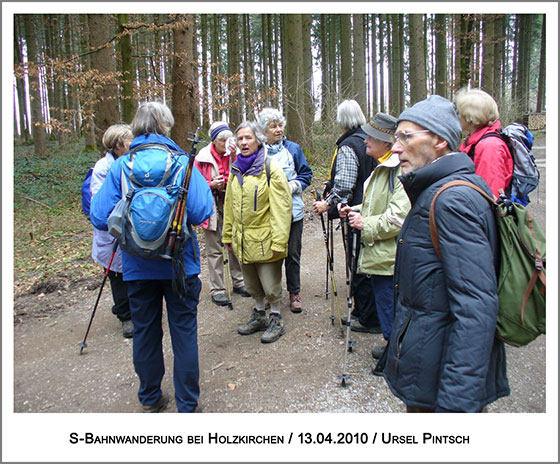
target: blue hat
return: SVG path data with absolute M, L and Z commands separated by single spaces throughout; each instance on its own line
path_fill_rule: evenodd
M 216 127 L 212 130 L 210 134 L 211 138 L 212 143 L 220 133 L 226 130 L 228 131 L 232 131 L 231 130 L 227 124 L 223 124 Z
M 462 133 L 462 129 L 456 112 L 453 104 L 448 100 L 438 95 L 434 95 L 415 104 L 410 108 L 404 110 L 400 115 L 398 119 L 398 123 L 405 120 L 419 125 L 429 130 L 433 133 L 439 136 L 448 142 L 449 147 L 452 151 L 456 150 Z

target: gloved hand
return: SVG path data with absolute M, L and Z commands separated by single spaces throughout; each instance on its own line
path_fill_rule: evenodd
M 292 195 L 303 192 L 302 191 L 302 188 L 300 182 L 296 180 L 291 180 L 293 181 L 289 181 L 289 184 L 291 192 Z

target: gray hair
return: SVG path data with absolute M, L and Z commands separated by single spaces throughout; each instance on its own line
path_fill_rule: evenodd
M 141 103 L 138 108 L 131 125 L 134 136 L 137 136 L 143 134 L 155 134 L 168 135 L 175 122 L 171 110 L 163 103 L 155 101 Z
M 272 108 L 264 108 L 259 114 L 257 120 L 263 131 L 267 130 L 269 124 L 274 121 L 279 122 L 284 126 L 286 125 L 286 119 L 278 109 Z
M 259 146 L 265 145 L 267 139 L 262 130 L 260 126 L 256 123 L 252 121 L 243 121 L 237 128 L 235 132 L 236 136 L 240 129 L 247 128 L 247 127 L 251 129 Z
M 120 146 L 124 146 L 126 141 L 133 139 L 133 134 L 130 125 L 126 124 L 116 124 L 109 127 L 105 132 L 102 138 L 102 143 L 105 150 L 111 152 L 120 145 Z
M 366 119 L 360 106 L 355 100 L 345 100 L 338 106 L 337 111 L 337 122 L 340 127 L 345 131 L 358 127 L 366 124 Z
M 225 140 L 230 137 L 234 135 L 233 134 L 231 130 L 224 130 L 217 134 L 215 141 L 216 140 Z M 228 126 L 228 124 L 224 121 L 215 121 L 210 127 L 208 133 L 211 134 L 211 133 L 216 127 L 223 126 Z

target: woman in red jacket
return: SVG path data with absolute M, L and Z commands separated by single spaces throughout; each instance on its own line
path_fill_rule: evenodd
M 507 192 L 510 185 L 513 173 L 513 159 L 505 142 L 497 136 L 485 136 L 489 134 L 494 134 L 501 129 L 497 104 L 489 94 L 479 89 L 470 89 L 463 88 L 456 94 L 455 103 L 462 128 L 468 134 L 459 150 L 469 155 L 474 162 L 476 174 L 480 175 L 489 185 L 494 195 L 498 198 L 500 188 Z

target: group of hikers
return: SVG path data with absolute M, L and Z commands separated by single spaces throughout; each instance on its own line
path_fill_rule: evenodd
M 479 89 L 463 89 L 456 95 L 454 103 L 436 94 L 407 108 L 397 117 L 378 112 L 368 123 L 357 101 L 345 100 L 337 107 L 337 121 L 342 133 L 337 142 L 324 195 L 313 203 L 314 213 L 347 223 L 346 246 L 353 246 L 356 257 L 351 287 L 352 309 L 349 320 L 341 318 L 355 332 L 381 333 L 386 343 L 372 348 L 374 374 L 384 377 L 391 391 L 405 403 L 407 412 L 480 412 L 487 404 L 509 394 L 504 344 L 494 336 L 498 310 L 497 277 L 498 238 L 492 207 L 480 194 L 464 186 L 443 191 L 434 207 L 439 236 L 439 259 L 430 235 L 429 211 L 436 192 L 450 180 L 466 180 L 493 196 L 509 190 L 514 166 L 508 148 L 501 138 L 483 136 L 500 128 L 498 108 L 492 97 Z M 253 121 L 243 121 L 234 131 L 223 121 L 214 122 L 208 130 L 211 142 L 196 154 L 185 201 L 187 224 L 201 226 L 204 232 L 211 302 L 224 307 L 232 304 L 228 278 L 234 293 L 255 301 L 247 322 L 236 329 L 243 336 L 261 332 L 262 343 L 275 343 L 285 332 L 282 310 L 284 268 L 290 311 L 300 314 L 304 309 L 300 277 L 304 208 L 302 193 L 311 183 L 313 173 L 299 144 L 285 138 L 286 120 L 279 109 L 264 108 Z M 133 363 L 140 382 L 138 393 L 143 412 L 160 412 L 168 406 L 169 396 L 160 389 L 164 371 L 162 340 L 162 312 L 165 299 L 174 360 L 173 373 L 176 406 L 179 412 L 196 412 L 199 395 L 197 308 L 201 291 L 199 250 L 195 231 L 189 228 L 193 245 L 183 247 L 185 291 L 178 295 L 173 284 L 177 271 L 168 260 L 149 260 L 114 248 L 115 238 L 108 233 L 108 220 L 118 202 L 126 195 L 124 172 L 143 147 L 163 145 L 176 154 L 182 165 L 188 166 L 189 154 L 168 137 L 175 120 L 168 106 L 153 101 L 140 104 L 131 125 L 117 124 L 108 128 L 102 140 L 107 154 L 95 164 L 91 184 L 92 198 L 90 218 L 94 227 L 93 258 L 108 271 L 114 301 L 113 312 L 122 322 L 123 337 L 133 338 Z M 463 130 L 468 135 L 458 149 Z

